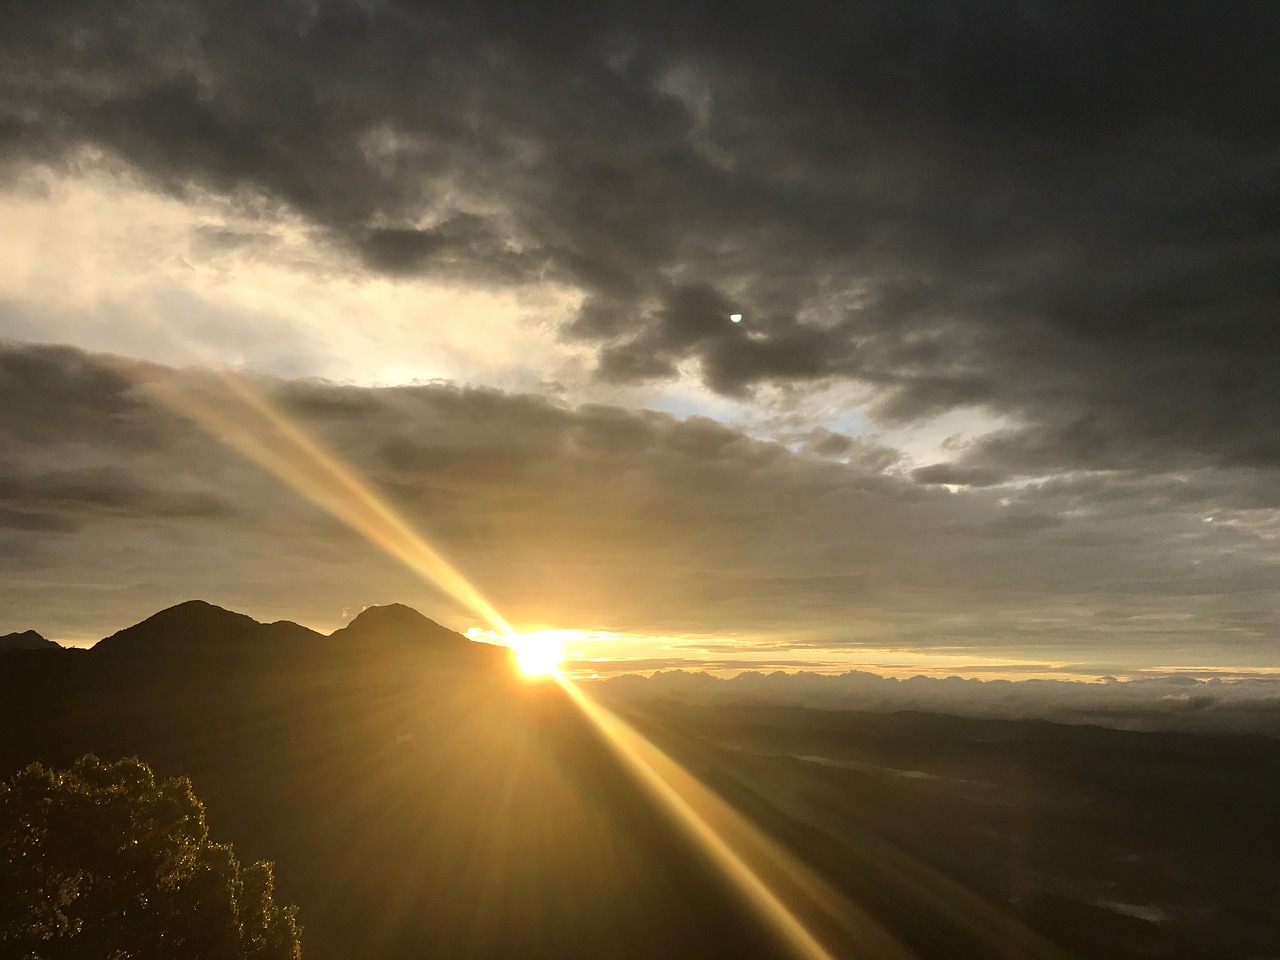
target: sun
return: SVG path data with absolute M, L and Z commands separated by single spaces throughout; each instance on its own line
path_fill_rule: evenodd
M 516 665 L 523 678 L 534 680 L 543 679 L 559 676 L 560 672 L 561 654 L 560 645 L 555 637 L 531 633 L 512 638 L 509 643 L 514 655 Z

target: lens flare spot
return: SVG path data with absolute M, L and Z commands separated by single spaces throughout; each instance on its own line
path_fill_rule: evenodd
M 514 654 L 515 663 L 520 673 L 525 679 L 538 680 L 559 676 L 562 657 L 560 645 L 555 637 L 535 634 L 527 634 L 514 636 L 507 641 Z

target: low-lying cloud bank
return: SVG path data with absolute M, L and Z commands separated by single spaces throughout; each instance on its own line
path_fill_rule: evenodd
M 1095 682 L 1043 679 L 1022 680 L 915 677 L 899 679 L 856 670 L 832 676 L 809 672 L 744 672 L 728 680 L 702 672 L 671 670 L 647 676 L 627 674 L 596 682 L 596 687 L 608 697 L 626 701 L 664 700 L 696 705 L 778 706 L 874 712 L 912 711 L 1011 719 L 1037 719 L 1146 731 L 1253 732 L 1280 737 L 1280 677 L 1202 678 L 1178 675 L 1120 680 L 1108 677 Z

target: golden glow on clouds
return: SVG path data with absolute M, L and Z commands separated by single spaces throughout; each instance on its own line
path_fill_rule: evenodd
M 285 209 L 252 210 L 211 195 L 165 196 L 148 190 L 125 172 L 110 169 L 100 158 L 84 156 L 77 176 L 61 178 L 48 171 L 29 172 L 16 188 L 0 192 L 0 298 L 20 306 L 19 319 L 2 321 L 0 336 L 71 343 L 90 350 L 124 354 L 161 363 L 243 365 L 282 376 L 318 376 L 369 384 L 395 384 L 436 378 L 531 390 L 544 379 L 565 378 L 579 353 L 556 337 L 555 324 L 576 309 L 580 294 L 550 281 L 521 288 L 374 276 Z
M 999 656 L 975 649 L 911 649 L 862 646 L 822 646 L 810 641 L 800 648 L 788 647 L 789 637 L 758 639 L 715 637 L 645 635 L 605 630 L 545 629 L 520 632 L 519 636 L 538 638 L 539 642 L 553 643 L 559 657 L 558 670 L 571 678 L 584 679 L 630 672 L 648 673 L 661 669 L 699 670 L 724 678 L 749 670 L 793 672 L 798 671 L 833 675 L 853 671 L 866 671 L 882 677 L 904 679 L 917 676 L 975 679 L 1040 679 L 1098 681 L 1099 673 L 1071 670 L 1071 661 Z M 472 640 L 515 646 L 496 631 L 472 628 L 465 632 Z M 1119 666 L 1107 672 L 1114 676 L 1128 676 Z
M 753 436 L 773 436 L 774 400 L 790 409 L 797 397 L 762 388 L 755 404 L 745 404 L 714 394 L 694 375 L 658 387 L 605 385 L 590 375 L 594 362 L 588 349 L 567 343 L 556 331 L 574 316 L 584 297 L 580 289 L 548 280 L 519 285 L 384 276 L 373 273 L 285 207 L 234 201 L 190 188 L 181 198 L 151 191 L 136 176 L 90 149 L 72 162 L 73 173 L 32 168 L 0 195 L 0 297 L 17 308 L 0 319 L 0 338 L 61 343 L 173 365 L 199 364 L 243 368 L 285 377 L 320 377 L 369 385 L 391 385 L 439 379 L 520 391 L 544 392 L 550 382 L 570 402 L 601 402 L 702 414 L 737 424 Z M 843 388 L 816 398 L 809 413 L 818 420 L 868 399 Z M 974 434 L 973 426 L 948 422 L 933 439 Z M 925 463 L 944 455 L 931 441 Z
M 150 194 L 119 178 L 89 175 L 66 183 L 47 178 L 42 190 L 0 195 L 0 218 L 11 228 L 0 242 L 0 296 L 20 304 L 40 304 L 43 337 L 170 362 L 255 363 L 273 372 L 331 375 L 371 381 L 440 376 L 492 383 L 495 373 L 550 371 L 567 356 L 551 325 L 518 327 L 527 335 L 509 337 L 520 301 L 515 295 L 388 280 L 357 281 L 349 266 L 294 220 L 277 218 L 265 225 L 214 199 L 187 203 Z M 794 951 L 805 960 L 831 960 L 802 913 L 842 927 L 869 955 L 892 960 L 906 952 L 872 921 L 622 719 L 589 700 L 560 670 L 566 640 L 588 641 L 561 630 L 518 634 L 474 584 L 349 467 L 301 430 L 241 376 L 158 376 L 140 387 L 197 423 L 482 618 L 497 638 L 511 646 L 523 674 L 551 677 L 601 733 L 633 775 Z M 301 369 L 281 370 L 295 350 L 305 351 Z M 570 299 L 553 289 L 549 301 L 563 315 Z

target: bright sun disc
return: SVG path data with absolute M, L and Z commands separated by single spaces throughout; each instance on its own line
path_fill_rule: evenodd
M 551 637 L 529 635 L 513 639 L 510 643 L 518 669 L 527 678 L 543 678 L 559 675 L 561 656 L 558 642 Z

